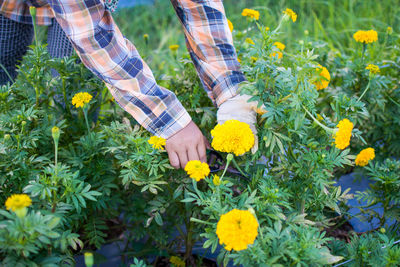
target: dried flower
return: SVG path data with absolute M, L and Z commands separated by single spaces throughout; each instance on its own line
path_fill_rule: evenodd
M 225 249 L 229 251 L 233 249 L 237 251 L 243 250 L 247 249 L 248 245 L 253 244 L 258 234 L 258 223 L 255 217 L 251 212 L 247 210 L 242 210 L 234 209 L 221 216 L 217 224 L 217 228 L 216 233 L 219 239 L 219 243 L 225 245 Z

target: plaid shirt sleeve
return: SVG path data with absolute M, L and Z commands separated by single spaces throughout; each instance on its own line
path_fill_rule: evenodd
M 58 22 L 72 42 L 83 63 L 96 75 L 107 83 L 111 93 L 120 106 L 133 116 L 140 124 L 153 134 L 166 138 L 171 136 L 186 126 L 191 120 L 190 116 L 174 94 L 170 91 L 158 86 L 150 69 L 142 59 L 133 44 L 124 37 L 116 25 L 109 11 L 105 10 L 104 3 L 100 0 L 48 0 Z M 224 13 L 222 1 L 218 0 L 171 0 L 184 27 L 189 50 L 200 77 L 209 95 L 219 104 L 236 94 L 237 84 L 245 79 L 239 71 L 239 66 L 232 43 L 232 39 Z
M 245 80 L 244 74 L 240 71 L 240 65 L 238 61 L 231 34 L 226 17 L 222 0 L 171 0 L 179 19 L 183 26 L 185 34 L 187 47 L 200 78 L 209 96 L 218 106 L 228 99 L 236 95 L 239 84 Z

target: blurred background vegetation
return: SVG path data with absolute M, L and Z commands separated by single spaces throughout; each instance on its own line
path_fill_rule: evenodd
M 298 20 L 291 27 L 285 28 L 285 32 L 282 36 L 282 40 L 289 48 L 297 45 L 300 40 L 326 42 L 320 45 L 328 46 L 330 50 L 344 52 L 357 46 L 357 43 L 352 40 L 353 33 L 358 30 L 364 30 L 375 29 L 380 36 L 384 37 L 387 27 L 392 27 L 395 33 L 400 32 L 400 5 L 398 0 L 375 1 L 371 0 L 297 0 L 286 1 L 266 0 L 225 0 L 224 4 L 228 18 L 233 22 L 235 29 L 244 30 L 247 24 L 246 20 L 241 15 L 241 11 L 245 8 L 252 8 L 261 12 L 260 20 L 271 28 L 276 26 L 281 12 L 288 7 L 294 10 L 298 15 Z M 133 7 L 121 8 L 114 13 L 114 17 L 123 34 L 136 45 L 142 55 L 158 77 L 163 73 L 162 61 L 166 60 L 169 45 L 180 44 L 180 52 L 186 52 L 184 36 L 180 25 L 169 0 L 147 0 L 153 4 L 147 5 L 140 4 Z M 120 7 L 136 0 L 120 0 Z M 143 35 L 148 33 L 149 37 L 147 45 Z

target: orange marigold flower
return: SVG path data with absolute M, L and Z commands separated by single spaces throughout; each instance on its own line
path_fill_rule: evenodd
M 365 148 L 367 149 L 363 149 L 357 156 L 355 160 L 355 164 L 358 166 L 366 166 L 369 162 L 369 161 L 374 159 L 375 157 L 375 150 L 372 148 Z
M 352 121 L 351 123 L 348 119 L 344 119 L 339 122 L 337 126 L 338 130 L 336 132 L 334 136 L 335 142 L 336 147 L 339 149 L 344 149 L 350 145 L 350 141 L 353 128 L 354 127 Z

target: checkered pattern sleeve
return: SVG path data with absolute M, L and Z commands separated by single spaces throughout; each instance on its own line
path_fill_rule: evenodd
M 222 0 L 171 0 L 184 29 L 186 39 L 186 43 L 191 56 L 200 78 L 211 99 L 215 101 L 218 106 L 228 99 L 236 95 L 239 83 L 243 82 L 246 79 L 241 71 L 232 39 L 232 35 L 229 28 Z
M 153 134 L 167 138 L 186 126 L 191 120 L 189 115 L 177 98 L 172 92 L 161 87 L 157 84 L 150 69 L 142 59 L 133 44 L 124 37 L 116 25 L 109 11 L 105 10 L 104 3 L 99 0 L 48 0 L 56 19 L 71 41 L 82 61 L 90 70 L 107 83 L 111 93 L 120 106 L 129 113 L 144 127 Z

